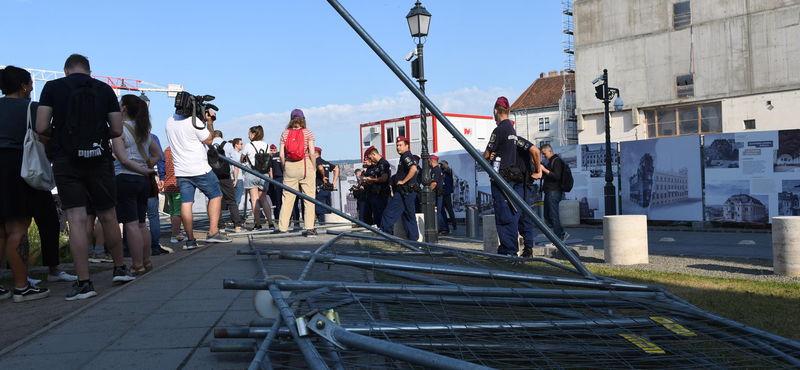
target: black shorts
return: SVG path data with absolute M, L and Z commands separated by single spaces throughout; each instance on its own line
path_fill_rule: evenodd
M 113 163 L 110 159 L 99 162 L 85 163 L 77 163 L 65 158 L 53 161 L 53 170 L 59 196 L 62 202 L 62 209 L 91 206 L 96 210 L 102 211 L 112 208 L 116 205 L 116 186 Z
M 36 199 L 38 191 L 29 186 L 25 180 L 20 176 L 22 164 L 23 150 L 19 149 L 9 149 L 1 148 L 0 153 L 0 185 L 0 218 L 11 217 L 32 217 L 36 208 Z M 4 257 L 0 254 L 0 261 Z
M 149 180 L 143 176 L 128 174 L 120 174 L 116 176 L 117 194 L 117 199 L 116 214 L 119 223 L 127 223 L 137 221 L 145 224 L 147 207 L 151 184 Z

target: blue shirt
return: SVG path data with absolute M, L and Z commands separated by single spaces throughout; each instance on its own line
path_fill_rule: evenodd
M 438 165 L 432 168 L 431 169 L 431 181 L 437 183 L 435 191 L 437 191 L 444 186 L 443 183 L 443 176 L 442 172 L 441 167 L 442 166 Z
M 510 120 L 507 119 L 500 122 L 492 133 L 486 149 L 490 152 L 494 152 L 496 156 L 501 158 L 500 165 L 500 169 L 504 169 L 515 166 L 517 162 L 516 143 L 517 138 L 516 133 Z
M 165 162 L 165 158 L 162 147 L 160 143 L 160 141 L 156 135 L 152 134 L 151 135 L 152 139 L 156 142 L 159 148 L 159 150 L 161 154 L 161 158 L 157 163 L 157 169 L 160 181 L 165 181 L 166 171 Z
M 530 149 L 534 145 L 526 139 L 518 137 L 517 140 L 517 148 L 518 152 L 517 157 L 517 167 L 530 173 L 535 172 L 532 168 L 533 167 Z
M 396 185 L 400 181 L 404 180 L 412 168 L 418 165 L 417 164 L 412 155 L 410 151 L 407 151 L 401 155 L 397 168 L 397 173 L 395 174 L 395 178 L 392 185 Z M 409 180 L 406 184 L 410 185 L 417 184 L 416 175 Z

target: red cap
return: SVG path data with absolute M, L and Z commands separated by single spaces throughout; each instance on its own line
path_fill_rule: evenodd
M 413 158 L 418 161 L 420 160 L 420 156 L 416 155 L 413 155 Z
M 407 137 L 403 136 L 398 136 L 396 140 L 396 142 L 398 142 L 403 141 L 407 143 L 407 144 L 411 142 L 410 141 Z
M 375 146 L 370 146 L 364 153 L 364 158 L 367 158 L 369 155 L 373 150 L 377 150 Z
M 321 154 L 322 150 L 320 147 L 319 147 L 315 147 L 315 151 L 320 152 Z
M 509 109 L 510 106 L 507 98 L 502 96 L 498 98 L 495 104 L 500 106 L 506 109 Z
M 431 156 L 430 154 L 430 159 L 432 160 L 439 161 L 439 157 L 433 154 Z
M 270 149 L 277 149 L 277 146 L 273 144 L 271 144 L 270 147 Z

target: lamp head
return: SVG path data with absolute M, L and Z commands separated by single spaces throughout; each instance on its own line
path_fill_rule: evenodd
M 615 111 L 621 111 L 623 108 L 623 104 L 624 106 L 623 100 L 618 96 L 614 101 L 614 105 Z
M 430 23 L 431 14 L 421 5 L 420 1 L 417 1 L 415 5 L 406 16 L 412 38 L 417 37 L 426 37 L 428 34 Z

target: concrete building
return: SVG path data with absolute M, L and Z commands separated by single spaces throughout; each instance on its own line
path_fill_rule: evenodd
M 611 113 L 611 141 L 620 141 L 721 132 L 763 131 L 796 128 L 800 119 L 795 113 L 800 103 L 800 32 L 800 0 L 766 1 L 662 0 L 621 1 L 617 0 L 574 0 L 574 40 L 579 142 L 583 144 L 603 142 L 605 133 L 602 102 L 595 98 L 592 81 L 608 69 L 610 86 L 618 88 L 625 103 L 623 111 Z
M 564 93 L 564 87 L 573 84 L 574 74 L 552 71 L 547 74 L 541 73 L 538 79 L 533 82 L 510 107 L 511 113 L 509 118 L 515 122 L 515 128 L 518 136 L 523 137 L 539 146 L 547 143 L 556 146 L 577 144 L 576 122 L 563 119 L 563 110 L 570 106 L 574 106 L 574 93 Z
M 746 194 L 736 194 L 738 195 L 733 195 L 727 199 L 724 205 L 724 213 L 723 217 L 725 221 L 740 222 L 766 222 L 768 219 L 768 211 L 765 205 L 760 201 Z

